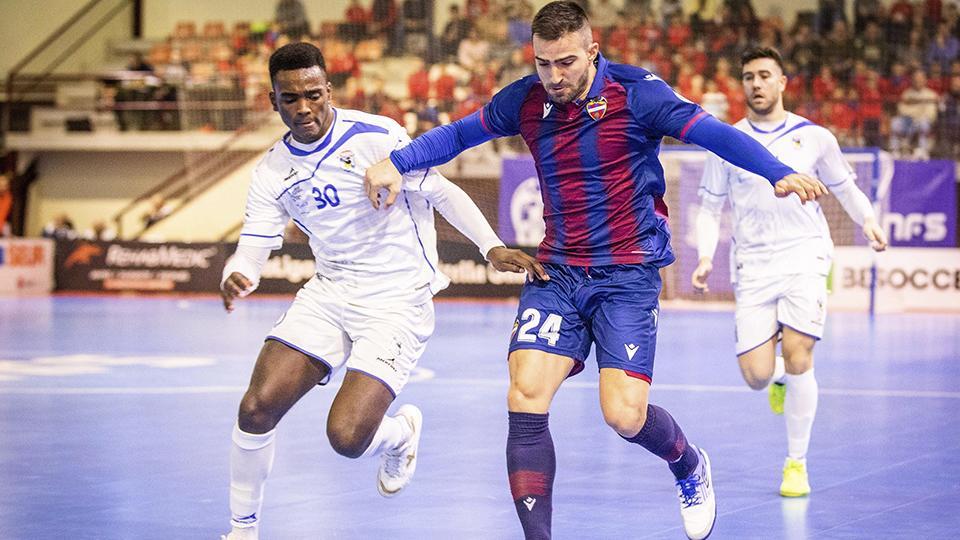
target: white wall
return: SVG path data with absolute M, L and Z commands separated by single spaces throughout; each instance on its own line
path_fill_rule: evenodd
M 87 2 L 75 0 L 47 0 L 40 2 L 33 0 L 0 0 L 0 76 L 5 77 L 10 69 L 80 9 Z M 56 71 L 60 73 L 75 73 L 102 67 L 107 59 L 108 42 L 129 38 L 132 30 L 132 9 L 128 6 L 92 38 L 75 49 L 73 55 Z M 60 47 L 50 51 L 36 63 L 31 63 L 28 71 L 36 72 L 62 52 L 72 40 L 80 38 L 84 32 L 75 30 L 62 36 L 69 39 L 56 41 Z M 102 6 L 93 10 L 98 16 L 93 18 L 84 29 L 90 28 L 92 22 L 118 4 L 120 0 L 105 0 Z
M 38 236 L 44 225 L 57 214 L 66 213 L 72 218 L 75 226 L 81 231 L 87 228 L 96 220 L 110 218 L 131 200 L 156 185 L 159 181 L 183 168 L 185 154 L 180 152 L 45 152 L 39 155 L 39 179 L 31 187 L 27 211 L 26 236 Z

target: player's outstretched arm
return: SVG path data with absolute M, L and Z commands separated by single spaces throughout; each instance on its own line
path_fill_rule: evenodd
M 387 208 L 393 205 L 402 187 L 402 176 L 390 159 L 386 159 L 368 168 L 365 173 L 364 180 L 364 189 L 368 198 L 375 209 L 379 209 L 382 203 Z M 381 201 L 382 190 L 388 191 L 385 199 Z
M 764 177 L 774 185 L 776 196 L 785 197 L 792 193 L 796 193 L 802 202 L 815 199 L 827 193 L 826 187 L 818 179 L 798 173 L 778 160 L 761 144 L 743 132 L 706 114 L 703 119 L 699 121 L 683 136 L 683 140 L 697 144 L 717 155 L 733 165 Z
M 499 271 L 504 272 L 512 272 L 517 273 L 526 272 L 528 281 L 531 281 L 536 278 L 545 281 L 550 279 L 541 263 L 533 257 L 518 249 L 507 248 L 503 246 L 498 246 L 490 249 L 486 256 L 487 260 Z
M 245 296 L 253 289 L 254 285 L 252 281 L 242 274 L 238 272 L 233 272 L 222 282 L 220 292 L 223 302 L 225 310 L 229 313 L 234 310 L 234 301 L 238 298 Z
M 793 193 L 797 194 L 802 203 L 818 199 L 828 193 L 825 185 L 818 179 L 808 175 L 799 173 L 793 173 L 785 176 L 779 180 L 774 185 L 775 193 L 777 197 L 786 197 Z

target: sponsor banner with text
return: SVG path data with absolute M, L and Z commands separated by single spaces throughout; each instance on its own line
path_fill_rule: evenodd
M 223 243 L 152 243 L 130 242 L 67 241 L 57 243 L 56 281 L 58 290 L 77 291 L 202 292 L 217 292 L 219 285 L 220 275 L 225 261 Z
M 48 239 L 8 238 L 0 240 L 0 295 L 35 294 L 49 293 L 53 289 L 54 253 L 54 242 Z
M 440 270 L 452 280 L 449 287 L 440 293 L 438 297 L 505 297 L 518 296 L 525 274 L 503 273 L 497 271 L 486 261 L 482 258 L 477 248 L 471 244 L 439 241 L 438 248 Z M 273 251 L 263 269 L 260 284 L 256 292 L 274 294 L 293 294 L 314 275 L 315 265 L 309 245 L 287 243 L 279 250 Z
M 837 247 L 835 251 L 833 277 L 833 291 L 829 301 L 831 307 L 860 310 L 868 308 L 871 278 L 871 268 L 875 257 L 877 267 L 876 310 L 880 312 L 889 311 L 931 310 L 938 311 L 960 311 L 960 248 L 892 248 L 876 255 L 867 247 Z
M 890 188 L 889 207 L 882 217 L 883 225 L 889 236 L 891 245 L 896 246 L 929 247 L 957 247 L 956 162 L 946 160 L 918 161 L 899 161 L 895 162 L 894 174 Z

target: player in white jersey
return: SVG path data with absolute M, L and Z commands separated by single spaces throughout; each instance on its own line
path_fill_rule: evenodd
M 691 278 L 694 288 L 705 292 L 719 233 L 719 222 L 724 202 L 729 199 L 733 212 L 733 240 L 731 248 L 731 275 L 736 297 L 736 352 L 743 377 L 749 386 L 757 391 L 770 387 L 770 403 L 775 412 L 785 414 L 788 448 L 780 491 L 786 497 L 805 496 L 810 490 L 806 468 L 806 456 L 818 399 L 818 388 L 813 369 L 813 346 L 823 335 L 826 299 L 826 277 L 830 269 L 833 246 L 827 223 L 818 202 L 801 203 L 796 197 L 776 198 L 768 181 L 710 155 L 707 160 L 700 187 L 701 208 L 696 221 L 699 263 Z M 886 236 L 878 224 L 871 203 L 855 184 L 856 175 L 843 157 L 837 141 L 829 131 L 784 109 L 782 97 L 786 84 L 781 57 L 774 49 L 759 48 L 747 51 L 742 57 L 742 82 L 748 105 L 748 116 L 734 125 L 766 146 L 781 161 L 799 172 L 820 178 L 833 193 L 848 214 L 861 227 L 873 250 L 885 250 Z M 777 337 L 781 338 L 782 357 L 776 355 Z
M 406 382 L 435 326 L 432 296 L 450 282 L 438 269 L 433 208 L 476 244 L 496 269 L 545 276 L 542 266 L 524 252 L 505 248 L 468 195 L 434 171 L 420 171 L 405 177 L 401 204 L 385 214 L 371 208 L 363 188 L 364 170 L 410 140 L 404 131 L 393 119 L 332 107 L 322 53 L 310 43 L 295 43 L 280 48 L 270 57 L 271 103 L 290 130 L 255 167 L 238 248 L 225 267 L 221 290 L 225 308 L 232 312 L 234 300 L 253 292 L 270 251 L 281 246 L 284 227 L 290 219 L 308 236 L 317 266 L 316 275 L 299 291 L 293 303 L 267 336 L 239 409 L 230 460 L 230 501 L 232 529 L 227 540 L 257 539 L 263 487 L 273 462 L 275 426 L 287 411 L 314 386 L 326 384 L 334 373 L 345 367 L 347 371 L 327 416 L 327 435 L 334 450 L 347 457 L 381 456 L 376 486 L 383 497 L 393 496 L 406 486 L 415 471 L 423 415 L 414 405 L 402 405 L 395 416 L 384 415 Z

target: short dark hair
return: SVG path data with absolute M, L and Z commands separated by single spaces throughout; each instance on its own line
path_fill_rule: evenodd
M 314 67 L 312 66 L 319 66 L 326 75 L 325 61 L 321 52 L 317 47 L 310 43 L 306 42 L 298 42 L 285 45 L 274 51 L 269 60 L 269 70 L 271 83 L 273 85 L 277 71 L 292 70 Z
M 535 16 L 532 22 L 532 34 L 548 41 L 556 40 L 568 33 L 578 31 L 589 23 L 587 15 L 581 6 L 571 1 L 553 1 L 541 8 Z
M 755 47 L 744 51 L 741 57 L 741 69 L 749 62 L 757 59 L 766 58 L 774 60 L 782 71 L 780 72 L 785 72 L 782 58 L 778 51 L 769 47 Z

